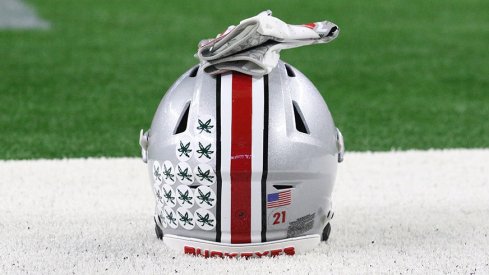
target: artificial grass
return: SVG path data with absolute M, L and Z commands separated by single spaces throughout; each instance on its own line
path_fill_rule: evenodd
M 480 0 L 462 1 L 348 1 L 287 1 L 279 0 L 238 2 L 220 1 L 130 1 L 126 0 L 110 1 L 81 0 L 77 1 L 29 1 L 37 9 L 38 15 L 51 22 L 51 30 L 0 31 L 0 159 L 11 159 L 98 156 L 139 156 L 138 136 L 140 128 L 148 128 L 155 110 L 165 91 L 180 74 L 197 62 L 193 56 L 199 39 L 213 37 L 228 26 L 266 9 L 273 9 L 274 15 L 290 23 L 304 23 L 326 19 L 336 22 L 341 28 L 340 38 L 329 44 L 301 48 L 283 52 L 282 58 L 304 72 L 323 93 L 338 126 L 343 132 L 348 150 L 361 151 L 368 150 L 415 149 L 459 147 L 489 147 L 489 52 L 487 48 L 489 41 L 489 2 Z

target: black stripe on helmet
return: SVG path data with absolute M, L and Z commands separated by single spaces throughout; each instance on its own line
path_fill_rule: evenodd
M 216 76 L 216 172 L 217 188 L 216 197 L 217 201 L 216 210 L 216 242 L 221 242 L 221 202 L 222 198 L 221 197 L 222 187 L 221 164 L 221 105 L 221 75 Z
M 268 169 L 268 143 L 269 121 L 269 87 L 268 75 L 264 75 L 264 119 L 263 142 L 263 166 L 261 184 L 261 201 L 262 217 L 261 240 L 262 242 L 266 242 L 267 224 L 267 207 L 266 203 L 267 195 L 267 188 L 266 188 Z

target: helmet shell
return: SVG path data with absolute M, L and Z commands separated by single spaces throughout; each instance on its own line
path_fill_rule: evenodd
M 147 142 L 148 168 L 156 199 L 155 219 L 165 234 L 221 243 L 261 243 L 321 233 L 332 216 L 331 194 L 334 186 L 339 154 L 338 133 L 327 105 L 314 85 L 297 69 L 280 61 L 276 68 L 268 75 L 261 77 L 252 77 L 233 72 L 216 76 L 206 75 L 198 65 L 184 73 L 170 88 L 159 105 L 149 130 Z

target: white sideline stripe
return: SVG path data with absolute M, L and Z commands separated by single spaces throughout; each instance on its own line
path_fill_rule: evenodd
M 235 274 L 371 274 L 389 273 L 442 274 L 489 274 L 489 149 L 454 149 L 441 150 L 368 153 L 346 153 L 344 162 L 339 164 L 337 181 L 333 193 L 333 205 L 335 212 L 329 241 L 304 254 L 291 257 L 227 260 L 183 256 L 169 249 L 155 237 L 153 216 L 155 204 L 147 168 L 140 158 L 105 158 L 41 160 L 0 161 L 0 274 L 64 274 L 73 273 L 90 274 L 99 273 L 122 274 L 219 274 L 225 271 Z
M 221 76 L 221 152 L 221 171 L 222 183 L 227 183 L 231 182 L 231 143 L 228 141 L 231 141 L 232 119 L 232 73 L 228 73 Z M 221 242 L 230 243 L 231 241 L 231 184 L 222 184 L 221 195 Z
M 0 0 L 0 29 L 33 29 L 31 28 L 45 29 L 49 28 L 50 24 L 46 21 L 38 17 L 35 12 L 33 8 L 29 7 L 30 6 L 20 0 Z
M 264 82 L 263 77 L 253 77 L 252 82 L 252 123 L 253 127 L 252 132 L 252 156 L 251 197 L 251 242 L 261 242 L 262 207 L 261 198 L 262 198 L 261 187 L 261 181 L 263 169 L 263 138 L 264 116 Z

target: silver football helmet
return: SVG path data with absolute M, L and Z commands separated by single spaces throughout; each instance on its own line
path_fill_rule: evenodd
M 291 255 L 308 249 L 327 239 L 331 230 L 330 221 L 333 217 L 331 198 L 338 163 L 343 160 L 344 145 L 341 133 L 335 126 L 330 113 L 322 97 L 313 84 L 300 71 L 281 61 L 270 74 L 260 77 L 231 72 L 216 76 L 210 76 L 197 66 L 184 73 L 167 92 L 156 111 L 150 130 L 139 135 L 143 159 L 147 164 L 156 200 L 155 218 L 157 235 L 168 246 L 188 254 L 211 256 L 271 256 L 283 254 Z

